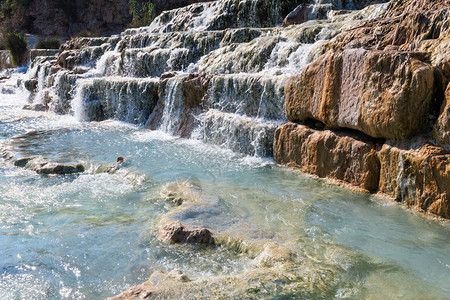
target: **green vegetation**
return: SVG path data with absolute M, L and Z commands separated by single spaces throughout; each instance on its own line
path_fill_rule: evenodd
M 145 2 L 144 1 L 141 5 L 137 0 L 130 0 L 130 9 L 129 11 L 132 17 L 132 21 L 130 25 L 129 26 L 133 28 L 136 27 L 141 27 L 150 25 L 150 24 L 153 20 L 155 16 L 153 9 L 153 5 L 151 1 Z
M 99 30 L 95 30 L 87 31 L 89 30 L 85 30 L 80 32 L 75 35 L 75 38 L 86 37 L 97 37 L 101 36 L 100 32 Z
M 39 39 L 37 43 L 35 44 L 34 48 L 37 49 L 59 49 L 60 44 L 60 40 L 58 38 L 54 37 L 50 37 L 50 38 L 43 39 Z
M 28 48 L 28 44 L 24 36 L 20 34 L 14 33 L 8 33 L 6 36 L 5 43 L 6 49 L 10 51 L 10 54 L 12 59 L 12 63 L 16 66 L 20 66 L 25 64 L 26 63 L 26 59 Z
M 0 0 L 0 17 L 12 16 L 16 11 L 19 7 L 24 7 L 29 5 L 30 0 Z

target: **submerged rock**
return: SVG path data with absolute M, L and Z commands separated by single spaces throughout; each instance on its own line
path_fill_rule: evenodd
M 26 89 L 31 92 L 36 92 L 38 85 L 38 81 L 34 79 L 24 80 L 24 85 L 25 89 Z
M 178 205 L 189 203 L 203 203 L 204 196 L 199 188 L 195 187 L 194 185 L 187 182 L 180 182 L 176 181 L 178 182 L 173 182 L 166 185 L 160 190 L 160 194 L 162 198 L 166 199 L 173 202 Z
M 64 175 L 84 172 L 85 168 L 83 164 L 77 163 L 79 164 L 66 164 L 51 162 L 44 162 L 42 163 L 38 163 L 33 167 L 31 168 L 39 174 L 51 175 L 50 174 Z
M 47 107 L 43 104 L 39 103 L 35 104 L 27 104 L 22 107 L 23 110 L 27 110 L 40 111 L 47 111 Z
M 162 288 L 167 288 L 178 284 L 184 282 L 190 282 L 189 278 L 179 270 L 176 269 L 171 271 L 167 274 L 160 270 L 153 272 L 148 281 L 136 286 L 132 287 L 116 296 L 108 298 L 106 300 L 117 300 L 148 299 L 154 296 L 158 296 L 157 291 Z
M 166 224 L 160 228 L 159 232 L 161 240 L 165 242 L 174 243 L 185 243 L 205 245 L 214 245 L 215 241 L 212 233 L 208 229 L 195 226 L 189 226 L 178 221 L 174 221 Z
M 256 265 L 263 267 L 272 267 L 278 264 L 286 263 L 292 260 L 293 253 L 288 249 L 277 244 L 273 242 L 267 242 L 264 246 L 262 251 L 255 257 L 254 261 Z

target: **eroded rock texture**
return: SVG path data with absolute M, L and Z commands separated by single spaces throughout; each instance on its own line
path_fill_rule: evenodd
M 320 122 L 326 127 L 334 130 L 315 131 L 306 126 L 289 123 L 277 129 L 274 145 L 274 156 L 276 161 L 322 177 L 338 179 L 374 192 L 378 191 L 419 210 L 449 218 L 449 155 L 446 151 L 450 145 L 450 88 L 448 84 L 450 77 L 450 0 L 431 1 L 419 0 L 392 0 L 381 17 L 365 21 L 335 36 L 326 46 L 328 51 L 296 75 L 290 77 L 286 85 L 286 114 L 290 121 L 302 124 Z M 360 146 L 348 129 L 367 134 L 365 147 Z M 368 173 L 367 165 L 376 166 L 376 172 Z M 377 163 L 367 164 L 366 157 L 372 157 Z M 384 144 L 381 148 L 374 146 L 378 143 Z M 432 141 L 434 146 L 427 142 Z
M 160 239 L 165 242 L 176 243 L 189 243 L 194 244 L 213 245 L 215 244 L 213 235 L 208 229 L 195 226 L 190 226 L 178 221 L 174 221 L 168 223 L 161 227 L 159 231 L 160 235 Z
M 292 123 L 287 123 L 276 130 L 274 142 L 274 159 L 278 162 L 289 166 L 298 168 L 304 172 L 316 175 L 320 177 L 325 177 L 344 181 L 367 190 L 372 191 L 376 190 L 378 186 L 379 172 L 379 163 L 376 150 L 376 144 L 357 137 L 329 130 L 320 131 L 311 129 L 305 126 Z
M 442 106 L 441 112 L 433 130 L 433 136 L 440 144 L 450 148 L 450 83 L 446 89 L 445 96 L 445 100 Z
M 333 128 L 351 128 L 365 133 L 375 138 L 406 139 L 427 129 L 429 123 L 430 107 L 433 95 L 434 81 L 433 67 L 414 57 L 412 53 L 396 51 L 368 51 L 364 49 L 347 49 L 343 51 L 331 51 L 308 66 L 301 75 L 291 77 L 286 87 L 286 112 L 290 121 L 297 122 L 311 119 L 318 120 Z
M 427 144 L 420 146 L 410 147 L 393 143 L 386 143 L 379 153 L 381 166 L 380 179 L 380 191 L 394 197 L 397 201 L 406 203 L 406 205 L 450 219 L 450 153 L 442 148 Z

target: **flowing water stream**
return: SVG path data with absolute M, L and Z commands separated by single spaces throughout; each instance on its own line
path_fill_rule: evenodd
M 13 75 L 10 80 L 0 83 L 0 134 L 2 147 L 14 147 L 22 156 L 39 155 L 48 159 L 65 159 L 84 163 L 88 170 L 76 175 L 40 175 L 31 170 L 17 167 L 4 160 L 0 161 L 0 299 L 100 299 L 114 295 L 146 280 L 156 270 L 170 271 L 178 268 L 193 280 L 252 273 L 256 269 L 253 257 L 226 244 L 213 247 L 173 246 L 160 242 L 157 237 L 157 225 L 163 215 L 173 210 L 175 205 L 161 198 L 160 189 L 170 182 L 187 182 L 200 187 L 207 194 L 217 196 L 218 202 L 213 206 L 178 214 L 182 221 L 207 227 L 217 232 L 238 233 L 241 240 L 271 240 L 294 253 L 287 269 L 298 277 L 277 281 L 274 289 L 245 291 L 245 296 L 251 298 L 294 298 L 445 299 L 450 293 L 450 225 L 419 216 L 398 206 L 367 195 L 342 189 L 274 164 L 271 160 L 236 153 L 195 140 L 176 138 L 160 131 L 154 131 L 116 121 L 80 123 L 73 117 L 21 110 L 29 96 L 14 86 L 19 75 Z M 115 173 L 101 172 L 119 156 L 127 158 L 126 164 Z M 222 288 L 229 297 L 239 288 L 231 284 Z

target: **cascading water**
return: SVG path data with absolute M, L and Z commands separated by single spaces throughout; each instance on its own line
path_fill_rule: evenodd
M 96 62 L 91 64 L 95 67 L 79 77 L 72 85 L 85 85 L 82 78 L 95 78 L 103 75 L 102 81 L 112 81 L 111 87 L 117 84 L 116 76 L 125 76 L 120 80 L 136 80 L 130 77 L 149 77 L 158 78 L 166 72 L 173 72 L 174 79 L 169 79 L 169 84 L 159 84 L 160 104 L 156 106 L 157 111 L 151 113 L 151 119 L 139 122 L 175 135 L 187 130 L 178 127 L 188 123 L 192 126 L 204 126 L 212 121 L 226 123 L 202 128 L 189 128 L 189 132 L 207 132 L 214 128 L 219 131 L 214 134 L 195 135 L 206 142 L 229 147 L 236 151 L 258 155 L 262 153 L 270 155 L 272 146 L 271 142 L 262 143 L 266 149 L 259 151 L 251 150 L 247 147 L 236 147 L 241 143 L 234 132 L 247 131 L 250 125 L 261 134 L 245 134 L 246 138 L 256 138 L 260 140 L 261 136 L 272 137 L 277 124 L 285 120 L 283 86 L 288 76 L 299 72 L 310 62 L 323 53 L 325 39 L 330 39 L 343 29 L 351 25 L 354 19 L 359 19 L 361 14 L 370 15 L 382 5 L 366 9 L 365 13 L 357 12 L 317 24 L 312 21 L 301 26 L 284 29 L 275 28 L 269 29 L 241 28 L 224 31 L 210 30 L 220 28 L 218 12 L 222 9 L 232 15 L 236 13 L 226 8 L 230 1 L 223 1 L 202 3 L 161 15 L 147 28 L 126 31 L 120 36 L 105 40 L 93 41 L 93 46 L 82 49 L 80 61 L 89 62 L 100 47 L 104 53 Z M 195 114 L 196 122 L 182 120 L 186 117 L 184 87 L 183 81 L 186 73 L 208 73 L 213 75 L 212 83 L 207 87 L 206 98 L 202 100 L 202 108 Z M 82 120 L 99 120 L 107 117 L 122 120 L 141 120 L 142 117 L 123 116 L 120 110 L 114 109 L 107 114 L 100 111 L 114 98 L 103 93 L 94 93 L 98 99 L 80 101 L 81 94 L 86 88 L 72 88 L 75 92 L 72 109 L 77 116 L 85 115 L 77 110 L 87 110 L 81 105 L 89 105 L 90 114 Z M 239 19 L 246 14 L 250 17 L 260 3 L 256 1 L 247 6 L 243 4 Z M 281 4 L 269 2 L 269 6 L 276 15 L 283 8 Z M 69 93 L 61 92 L 61 79 L 54 82 L 54 89 L 58 90 L 57 95 Z M 223 89 L 222 95 L 217 87 L 225 81 L 231 86 L 231 90 Z M 234 115 L 253 118 L 250 122 L 237 122 Z M 194 22 L 183 23 L 189 14 L 195 14 Z M 162 121 L 155 121 L 158 110 L 163 114 Z M 230 113 L 230 116 L 212 117 L 217 113 Z M 250 145 L 261 144 L 254 139 L 246 143 Z M 188 30 L 184 32 L 175 31 L 175 23 L 177 28 Z M 138 101 L 136 97 L 124 97 L 132 101 Z M 337 7 L 342 7 L 342 3 L 331 3 Z M 314 5 L 323 5 L 323 1 Z M 229 128 L 220 132 L 220 128 Z M 265 127 L 264 134 L 260 129 Z
M 326 41 L 363 18 L 374 18 L 383 12 L 385 5 L 368 6 L 364 10 L 331 15 L 325 20 L 312 20 L 299 26 L 262 28 L 279 24 L 286 1 L 247 0 L 243 1 L 220 0 L 198 4 L 164 13 L 148 27 L 128 30 L 118 36 L 83 40 L 83 49 L 68 50 L 64 66 L 40 58 L 25 75 L 14 75 L 0 84 L 0 299 L 103 299 L 117 294 L 148 279 L 156 271 L 181 270 L 186 276 L 173 272 L 181 281 L 173 280 L 168 288 L 161 284 L 158 296 L 168 299 L 177 298 L 325 299 L 354 298 L 446 298 L 450 291 L 448 224 L 420 217 L 368 195 L 344 190 L 274 164 L 270 159 L 275 129 L 286 121 L 284 88 L 290 76 L 299 72 L 324 51 Z M 181 245 L 177 247 L 160 241 L 158 230 L 162 222 L 172 219 L 213 230 L 218 237 L 216 246 Z M 29 95 L 16 86 L 18 80 L 39 80 L 37 94 L 47 92 L 48 112 L 21 110 Z M 316 1 L 316 4 L 343 8 L 341 1 Z M 73 165 L 82 165 L 84 171 L 76 173 L 65 172 Z M 354 0 L 351 5 L 357 8 L 363 1 Z M 245 28 L 226 29 L 232 23 Z M 187 275 L 191 282 L 183 285 Z

